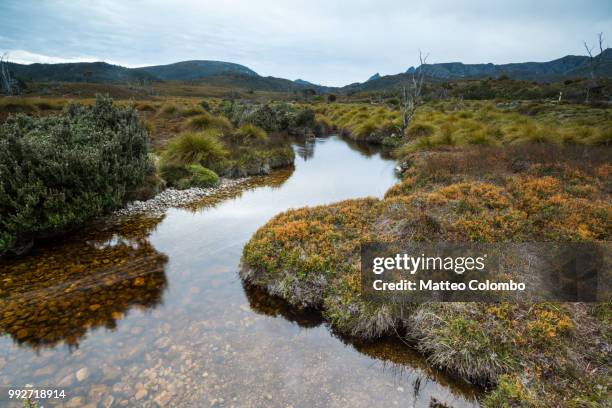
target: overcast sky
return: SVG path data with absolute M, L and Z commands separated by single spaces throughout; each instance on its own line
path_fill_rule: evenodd
M 294 79 L 300 78 L 325 85 L 341 85 L 364 80 L 377 71 L 382 75 L 398 73 L 417 63 L 419 48 L 430 54 L 429 62 L 503 63 L 529 61 L 546 61 L 570 54 L 584 54 L 582 40 L 595 41 L 597 32 L 603 31 L 612 41 L 612 0 L 518 0 L 496 1 L 425 0 L 421 1 L 400 0 L 352 1 L 316 0 L 299 1 L 277 0 L 208 1 L 204 0 L 106 0 L 102 1 L 50 0 L 0 0 L 0 51 L 9 51 L 11 60 L 21 63 L 79 61 L 105 61 L 130 67 L 162 64 L 193 59 L 221 60 L 243 64 L 261 74 Z

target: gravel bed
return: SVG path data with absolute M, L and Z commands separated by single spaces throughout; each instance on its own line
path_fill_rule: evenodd
M 161 192 L 151 199 L 144 201 L 134 201 L 129 203 L 123 208 L 116 211 L 113 216 L 127 216 L 146 213 L 149 214 L 157 214 L 162 213 L 169 208 L 183 206 L 223 191 L 234 187 L 244 182 L 249 178 L 241 178 L 239 179 L 222 179 L 218 186 L 207 188 L 191 188 L 183 190 L 179 190 L 172 188 L 167 189 Z

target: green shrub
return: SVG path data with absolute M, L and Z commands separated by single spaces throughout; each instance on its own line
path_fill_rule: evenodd
M 62 114 L 39 118 L 21 115 L 11 118 L 0 126 L 0 255 L 10 252 L 21 252 L 29 247 L 35 239 L 67 231 L 92 218 L 109 212 L 121 206 L 143 183 L 145 177 L 154 170 L 147 151 L 148 135 L 135 109 L 114 106 L 111 98 L 98 97 L 95 104 L 89 107 L 70 105 Z
M 161 155 L 162 168 L 167 167 L 171 167 L 182 166 L 190 164 L 199 164 L 209 168 L 216 169 L 219 163 L 229 154 L 218 139 L 219 133 L 216 129 L 208 129 L 198 133 L 183 133 L 176 137 L 171 139 L 166 149 Z
M 197 164 L 193 164 L 185 166 L 188 176 L 181 179 L 176 183 L 176 186 L 181 189 L 193 187 L 209 187 L 217 185 L 219 182 L 219 177 L 214 171 Z

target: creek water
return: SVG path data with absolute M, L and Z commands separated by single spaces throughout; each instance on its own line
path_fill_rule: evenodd
M 247 188 L 213 201 L 209 200 L 189 208 L 174 208 L 157 217 L 138 216 L 109 224 L 98 222 L 67 238 L 44 246 L 24 258 L 0 264 L 0 386 L 18 387 L 57 388 L 65 390 L 66 399 L 44 401 L 43 406 L 98 407 L 123 406 L 230 407 L 369 407 L 380 406 L 425 407 L 477 407 L 476 390 L 428 367 L 424 360 L 398 339 L 385 339 L 372 343 L 362 343 L 335 335 L 317 314 L 296 312 L 280 300 L 243 285 L 237 275 L 243 246 L 261 225 L 278 213 L 291 208 L 330 203 L 345 199 L 381 195 L 395 182 L 394 162 L 378 149 L 332 137 L 294 143 L 296 167 L 254 180 Z M 1 398 L 0 406 L 22 406 Z

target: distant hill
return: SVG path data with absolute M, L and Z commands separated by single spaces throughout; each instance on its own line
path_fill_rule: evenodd
M 140 82 L 144 80 L 153 81 L 186 81 L 228 87 L 233 87 L 256 90 L 291 92 L 314 88 L 318 92 L 323 93 L 333 89 L 301 80 L 292 81 L 287 79 L 261 76 L 254 71 L 245 66 L 233 63 L 218 61 L 195 60 L 179 62 L 173 64 L 133 68 L 128 68 L 102 62 L 86 63 L 37 64 L 26 65 L 14 63 L 10 63 L 10 69 L 16 77 L 25 80 L 41 82 L 79 82 L 102 83 L 127 83 Z
M 157 78 L 146 72 L 109 64 L 104 62 L 98 62 L 84 63 L 74 63 L 42 64 L 38 63 L 27 65 L 12 63 L 9 64 L 9 68 L 17 78 L 28 80 L 43 82 L 48 82 L 52 81 L 61 82 L 81 82 L 104 83 L 120 83 L 133 82 L 145 80 L 156 80 Z
M 491 63 L 485 64 L 465 64 L 458 62 L 431 64 L 426 64 L 417 68 L 411 67 L 405 72 L 411 74 L 422 69 L 428 77 L 443 79 L 474 79 L 490 77 L 496 78 L 502 76 L 506 76 L 511 79 L 537 81 L 552 81 L 574 77 L 589 75 L 589 58 L 585 56 L 576 56 L 571 55 L 546 62 L 535 62 L 513 63 L 496 65 Z M 612 76 L 612 49 L 607 48 L 598 58 L 602 61 L 597 73 L 602 76 Z
M 256 72 L 245 66 L 233 63 L 218 61 L 196 60 L 184 61 L 166 65 L 151 66 L 132 69 L 134 71 L 149 74 L 160 80 L 175 80 L 186 81 L 200 79 L 212 76 L 216 76 L 225 74 L 232 75 L 236 74 L 255 77 L 259 76 Z
M 121 84 L 145 81 L 185 81 L 253 90 L 291 92 L 312 89 L 319 93 L 333 92 L 342 93 L 349 93 L 365 91 L 377 91 L 395 88 L 400 84 L 411 78 L 412 74 L 423 69 L 429 80 L 438 81 L 468 79 L 498 78 L 504 76 L 512 79 L 543 82 L 549 82 L 588 76 L 590 72 L 588 56 L 566 56 L 552 61 L 503 64 L 466 64 L 459 62 L 426 64 L 416 68 L 411 67 L 405 73 L 381 76 L 377 73 L 373 75 L 365 82 L 352 84 L 339 88 L 317 85 L 302 79 L 293 81 L 281 78 L 261 76 L 246 66 L 228 62 L 199 60 L 178 62 L 173 64 L 134 68 L 128 68 L 102 62 L 84 63 L 34 64 L 26 65 L 11 63 L 9 68 L 17 78 L 40 82 L 80 82 Z M 612 49 L 606 49 L 598 58 L 598 76 L 612 78 Z
M 379 79 L 381 78 L 380 74 L 378 72 L 368 78 L 366 82 Z

